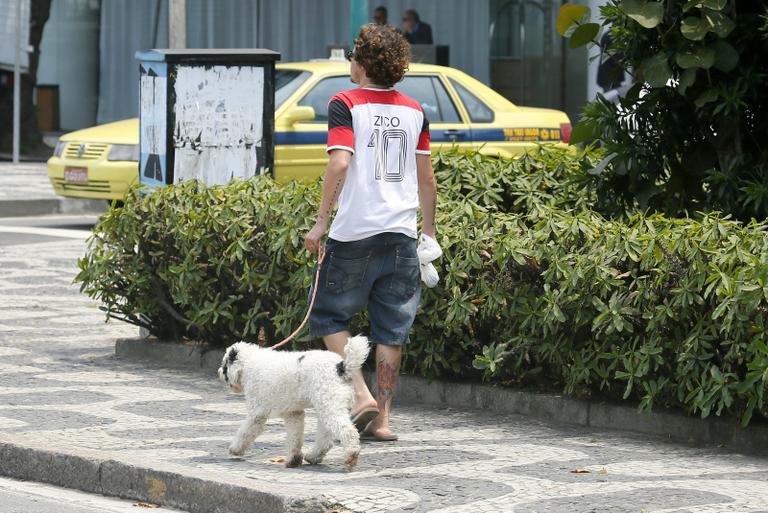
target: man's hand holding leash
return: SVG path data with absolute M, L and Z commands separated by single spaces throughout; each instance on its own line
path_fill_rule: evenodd
M 328 228 L 327 222 L 323 223 L 318 220 L 310 231 L 305 235 L 304 242 L 305 248 L 311 253 L 317 253 L 319 250 L 322 243 L 322 240 Z

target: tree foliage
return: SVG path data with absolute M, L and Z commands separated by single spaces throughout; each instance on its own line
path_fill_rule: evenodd
M 692 214 L 697 211 L 720 210 L 745 220 L 768 218 L 768 146 L 763 139 L 768 132 L 768 112 L 763 103 L 768 93 L 768 20 L 765 3 L 748 0 L 613 0 L 601 9 L 600 24 L 589 22 L 588 11 L 576 20 L 566 3 L 561 14 L 563 28 L 560 32 L 573 40 L 579 30 L 597 34 L 597 27 L 610 35 L 606 38 L 595 36 L 589 41 L 579 40 L 575 46 L 586 44 L 598 46 L 604 58 L 609 56 L 632 74 L 633 87 L 615 104 L 601 96 L 587 105 L 582 118 L 574 129 L 574 140 L 599 140 L 611 161 L 604 167 L 607 179 L 600 184 L 600 195 L 614 199 L 624 206 L 646 208 L 674 215 Z

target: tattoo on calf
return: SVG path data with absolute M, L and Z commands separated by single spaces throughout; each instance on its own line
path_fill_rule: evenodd
M 387 402 L 391 400 L 394 394 L 397 376 L 398 368 L 397 366 L 392 366 L 382 358 L 377 363 L 377 400 Z

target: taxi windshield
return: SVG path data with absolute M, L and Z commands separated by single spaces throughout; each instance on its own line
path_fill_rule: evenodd
M 279 108 L 293 92 L 295 92 L 309 77 L 312 74 L 306 71 L 286 69 L 277 69 L 275 77 L 275 109 Z

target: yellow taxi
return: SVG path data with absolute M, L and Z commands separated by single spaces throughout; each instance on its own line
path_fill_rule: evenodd
M 517 106 L 485 85 L 459 70 L 447 67 L 414 63 L 397 89 L 418 101 L 430 122 L 432 150 L 436 151 L 454 145 L 492 155 L 511 157 L 532 149 L 542 143 L 568 144 L 570 140 L 571 124 L 566 114 L 558 110 Z M 276 73 L 275 174 L 279 181 L 294 179 L 312 180 L 321 175 L 326 166 L 327 110 L 329 99 L 338 92 L 355 87 L 349 80 L 349 64 L 345 61 L 320 60 L 316 61 L 278 64 Z M 49 177 L 57 193 L 64 196 L 111 199 L 120 199 L 128 187 L 138 179 L 138 148 L 139 130 L 138 119 L 128 119 L 62 135 L 53 156 L 48 162 Z
M 52 156 L 48 161 L 48 174 L 56 193 L 62 196 L 98 199 L 121 199 L 129 187 L 138 180 L 139 138 L 138 119 L 128 119 L 72 132 L 61 136 Z

